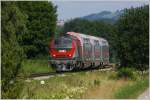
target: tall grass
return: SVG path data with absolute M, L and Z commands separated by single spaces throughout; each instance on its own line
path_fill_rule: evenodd
M 93 88 L 96 86 L 101 86 L 102 82 L 103 84 L 102 80 L 105 80 L 105 77 L 108 77 L 104 74 L 106 73 L 94 72 L 96 73 L 90 72 L 80 72 L 76 73 L 69 73 L 63 74 L 67 76 L 60 75 L 53 77 L 50 78 L 46 80 L 44 80 L 45 82 L 46 83 L 42 85 L 39 80 L 33 80 L 30 82 L 26 83 L 25 89 L 24 90 L 23 97 L 26 96 L 26 98 L 35 99 L 42 99 L 40 98 L 47 99 L 55 99 L 62 98 L 60 99 L 71 98 L 82 98 L 83 95 L 88 89 Z
M 138 78 L 138 80 L 127 79 L 121 78 L 123 79 L 118 79 L 108 78 L 112 75 L 116 74 L 116 72 L 112 71 L 94 71 L 90 72 L 76 72 L 68 73 L 57 75 L 48 79 L 44 80 L 45 82 L 45 84 L 39 84 L 41 83 L 40 80 L 31 80 L 30 82 L 26 82 L 25 84 L 25 88 L 23 89 L 22 98 L 37 99 L 57 99 L 62 98 L 60 99 L 74 98 L 78 99 L 79 98 L 87 98 L 85 99 L 94 98 L 103 98 L 107 99 L 114 98 L 135 98 L 141 93 L 148 87 L 148 77 L 147 79 L 148 74 L 143 77 L 145 78 Z M 139 77 L 139 76 L 140 75 L 136 76 Z
M 23 68 L 24 72 L 29 74 L 34 73 L 38 73 L 49 72 L 53 71 L 51 67 L 48 67 L 48 60 L 40 60 L 34 59 L 36 60 L 27 60 L 23 62 Z
M 134 99 L 138 97 L 138 95 L 140 95 L 143 91 L 144 93 L 144 89 L 145 91 L 149 86 L 149 82 L 148 77 L 147 79 L 141 80 L 139 80 L 132 84 L 127 84 L 129 85 L 124 86 L 118 90 L 115 94 L 115 98 L 120 99 L 125 99 L 130 98 Z

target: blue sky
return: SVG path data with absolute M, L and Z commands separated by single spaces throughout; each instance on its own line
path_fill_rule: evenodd
M 119 0 L 115 1 L 109 0 L 110 1 L 106 0 L 103 1 L 97 0 L 92 1 L 88 0 L 81 0 L 83 1 L 76 0 L 70 1 L 72 0 L 68 1 L 68 0 L 63 1 L 57 0 L 58 1 L 52 0 L 52 1 L 55 6 L 56 4 L 58 8 L 57 9 L 58 19 L 62 19 L 65 20 L 73 18 L 80 17 L 90 14 L 94 13 L 98 13 L 105 10 L 114 12 L 114 11 L 123 9 L 125 8 L 136 7 L 146 4 L 148 4 L 148 0 L 143 0 L 139 1 L 139 0 L 138 1 L 132 0 L 128 1 L 130 0 Z

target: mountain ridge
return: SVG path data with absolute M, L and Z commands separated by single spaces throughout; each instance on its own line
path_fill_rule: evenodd
M 81 19 L 84 19 L 92 21 L 96 20 L 105 21 L 107 22 L 108 21 L 114 22 L 118 20 L 121 15 L 122 15 L 124 11 L 122 10 L 118 10 L 114 12 L 109 11 L 105 10 L 98 13 L 95 13 L 91 14 L 81 17 Z

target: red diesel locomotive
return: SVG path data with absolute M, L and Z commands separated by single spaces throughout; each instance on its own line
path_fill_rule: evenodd
M 63 36 L 58 37 L 60 38 L 55 38 L 51 40 L 49 50 L 50 57 L 49 61 L 49 65 L 57 71 L 70 71 L 74 69 L 83 69 L 91 67 L 91 68 L 100 67 L 108 64 L 109 62 L 109 47 L 108 43 L 105 39 L 88 35 L 72 32 L 68 32 Z

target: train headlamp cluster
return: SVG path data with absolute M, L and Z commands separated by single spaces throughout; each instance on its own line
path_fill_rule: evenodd
M 54 54 L 51 56 L 56 57 L 56 55 Z M 73 55 L 69 54 L 69 58 L 70 57 Z
M 68 55 L 71 57 L 71 54 Z

